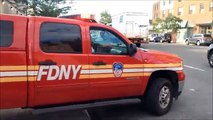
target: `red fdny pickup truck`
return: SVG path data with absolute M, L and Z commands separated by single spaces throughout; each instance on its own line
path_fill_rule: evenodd
M 31 108 L 54 105 L 71 104 L 84 102 L 134 97 L 143 98 L 148 109 L 152 113 L 159 115 L 167 113 L 171 107 L 174 98 L 178 97 L 182 91 L 184 83 L 185 75 L 183 71 L 183 66 L 181 58 L 171 54 L 162 52 L 138 48 L 133 44 L 124 36 L 116 30 L 111 27 L 100 24 L 84 19 L 80 20 L 60 18 L 40 17 L 28 17 L 0 14 L 0 109 L 19 108 Z

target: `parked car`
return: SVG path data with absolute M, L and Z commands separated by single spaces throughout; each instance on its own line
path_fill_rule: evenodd
M 162 42 L 166 42 L 171 43 L 172 39 L 172 37 L 171 33 L 165 33 L 163 37 Z
M 207 55 L 208 61 L 210 66 L 213 67 L 213 43 L 211 44 L 210 45 L 208 49 Z
M 186 39 L 185 42 L 187 45 L 192 44 L 196 44 L 194 45 L 200 46 L 201 44 L 205 44 L 210 45 L 213 40 L 212 36 L 209 34 L 194 34 L 194 35 Z
M 148 36 L 149 42 L 154 42 L 154 38 L 158 36 L 158 34 L 151 34 Z
M 154 42 L 161 42 L 163 38 L 160 36 L 154 38 Z

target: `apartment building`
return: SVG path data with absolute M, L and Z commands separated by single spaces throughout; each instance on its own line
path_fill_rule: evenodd
M 3 14 L 16 14 L 21 15 L 25 15 L 27 14 L 23 12 L 22 9 L 25 7 L 27 7 L 22 5 L 17 5 L 14 0 L 0 0 L 0 13 Z
M 157 2 L 153 4 L 152 16 L 152 20 L 154 20 L 158 18 L 160 18 L 160 2 Z
M 183 20 L 181 24 L 182 29 L 179 30 L 177 35 L 177 39 L 182 40 L 196 33 L 204 33 L 204 34 L 208 33 L 213 35 L 213 1 L 211 0 L 160 0 L 154 4 L 153 7 L 153 20 L 157 20 L 155 19 L 158 18 L 165 19 L 168 15 L 169 13 L 182 19 Z
M 175 0 L 173 9 L 174 11 L 173 15 L 174 15 L 193 24 L 193 33 L 211 33 L 213 34 L 212 28 L 213 24 L 213 1 L 211 0 Z

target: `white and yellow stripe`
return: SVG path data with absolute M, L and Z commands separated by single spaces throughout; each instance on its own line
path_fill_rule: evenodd
M 12 82 L 31 81 L 36 81 L 36 80 L 38 73 L 39 67 L 38 65 L 36 66 L 0 66 L 0 83 L 5 82 Z M 152 72 L 160 70 L 164 70 L 181 71 L 183 70 L 182 64 L 178 64 L 180 63 L 176 64 L 124 64 L 123 67 L 123 72 L 121 77 L 125 77 L 142 76 L 150 76 Z M 112 65 L 97 66 L 91 65 L 82 65 L 82 68 L 80 74 L 79 79 L 100 78 L 111 78 L 115 77 L 113 73 Z

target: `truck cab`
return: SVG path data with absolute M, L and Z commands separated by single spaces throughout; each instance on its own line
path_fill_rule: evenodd
M 183 70 L 182 59 L 172 54 L 138 48 L 119 32 L 111 27 L 93 22 L 82 20 L 60 18 L 38 17 L 26 17 L 0 14 L 0 19 L 0 72 L 0 108 L 4 109 L 20 107 L 23 108 L 29 108 L 52 105 L 58 105 L 83 102 L 131 97 L 135 97 L 144 98 L 149 109 L 152 113 L 160 115 L 167 113 L 172 105 L 173 97 L 177 98 L 182 91 L 185 77 Z

